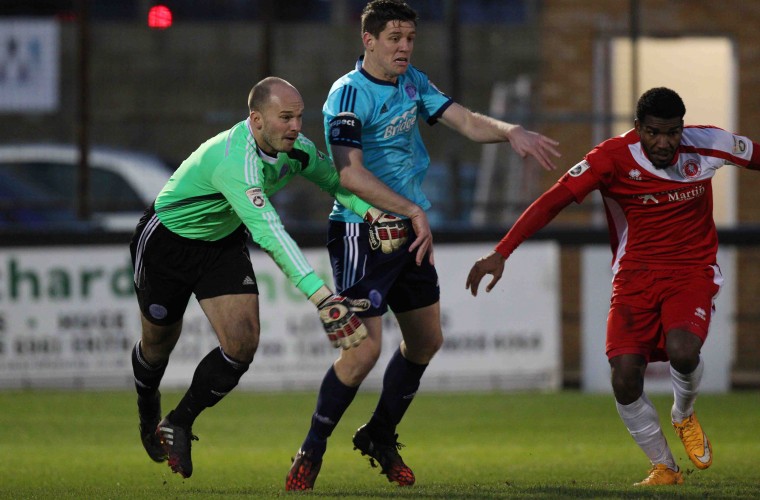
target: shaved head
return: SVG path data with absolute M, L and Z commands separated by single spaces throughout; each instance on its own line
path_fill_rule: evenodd
M 278 77 L 270 76 L 258 82 L 251 90 L 249 94 L 248 101 L 249 112 L 258 111 L 260 112 L 271 102 L 273 94 L 278 94 L 278 97 L 283 92 L 293 92 L 301 96 L 296 88 L 284 79 Z

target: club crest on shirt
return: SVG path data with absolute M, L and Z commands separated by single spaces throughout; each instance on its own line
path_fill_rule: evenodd
M 413 83 L 409 82 L 407 82 L 404 87 L 405 91 L 407 95 L 410 99 L 415 99 L 417 94 L 417 90 Z
M 641 171 L 635 168 L 631 169 L 628 173 L 629 178 L 636 181 L 641 180 Z
M 695 160 L 689 159 L 680 166 L 680 172 L 683 177 L 688 179 L 692 179 L 698 177 L 701 172 L 701 167 L 699 163 Z
M 262 189 L 259 187 L 254 187 L 246 190 L 245 194 L 251 202 L 256 208 L 263 208 L 266 204 Z
M 569 175 L 573 177 L 577 177 L 581 175 L 585 171 L 589 169 L 590 167 L 589 163 L 585 159 L 571 168 L 568 172 Z

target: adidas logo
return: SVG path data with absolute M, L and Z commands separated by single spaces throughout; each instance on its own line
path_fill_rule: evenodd
M 242 284 L 244 286 L 250 285 L 254 285 L 256 284 L 255 280 L 250 277 L 251 276 L 246 276 L 243 281 Z
M 416 391 L 410 394 L 402 396 L 402 399 L 410 400 L 414 398 L 416 394 Z

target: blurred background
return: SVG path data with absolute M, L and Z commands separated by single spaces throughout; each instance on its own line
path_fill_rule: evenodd
M 58 368 L 74 372 L 88 364 L 78 357 L 108 351 L 125 359 L 137 335 L 112 303 L 93 305 L 84 289 L 100 275 L 83 264 L 103 248 L 114 249 L 120 267 L 133 226 L 175 167 L 204 140 L 247 117 L 247 94 L 254 83 L 268 75 L 282 76 L 298 88 L 305 99 L 304 133 L 324 150 L 321 107 L 332 82 L 351 69 L 362 50 L 358 21 L 365 0 L 1 0 L 0 11 L 0 386 L 55 385 Z M 760 3 L 738 0 L 408 0 L 420 17 L 413 61 L 443 91 L 467 107 L 543 133 L 561 142 L 560 172 L 543 172 L 538 165 L 515 156 L 507 145 L 476 145 L 442 126 L 420 126 L 433 162 L 426 181 L 437 245 L 454 254 L 459 245 L 480 243 L 485 254 L 523 210 L 597 143 L 632 127 L 635 101 L 647 88 L 664 85 L 676 89 L 686 101 L 686 123 L 713 124 L 760 141 Z M 552 245 L 547 269 L 555 269 L 559 277 L 549 285 L 558 300 L 536 301 L 524 315 L 556 315 L 547 337 L 559 343 L 548 362 L 557 372 L 550 386 L 591 388 L 599 372 L 588 369 L 592 359 L 603 364 L 603 326 L 609 277 L 591 275 L 591 268 L 606 272 L 610 259 L 602 201 L 591 197 L 569 208 L 533 239 Z M 710 337 L 721 338 L 723 389 L 760 388 L 760 315 L 755 300 L 760 292 L 760 223 L 759 175 L 727 166 L 714 179 L 716 220 L 721 234 L 721 261 L 732 281 L 722 292 L 723 318 Z M 296 182 L 273 198 L 286 227 L 303 247 L 318 249 L 324 242 L 325 221 L 332 201 L 307 183 Z M 439 264 L 439 274 L 454 274 L 472 264 L 454 259 Z M 111 285 L 129 299 L 130 284 L 118 289 L 116 270 Z M 73 272 L 61 266 L 83 258 Z M 40 327 L 44 316 L 56 317 L 49 327 Z M 76 305 L 64 304 L 80 287 Z M 44 381 L 34 381 L 38 371 L 47 369 Z M 512 317 L 498 317 L 493 321 L 508 324 Z M 464 282 L 454 285 L 461 296 Z

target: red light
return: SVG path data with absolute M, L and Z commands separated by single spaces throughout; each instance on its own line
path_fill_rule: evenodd
M 172 13 L 170 9 L 163 5 L 155 5 L 149 9 L 148 16 L 148 27 L 155 29 L 165 29 L 171 27 L 172 23 Z

